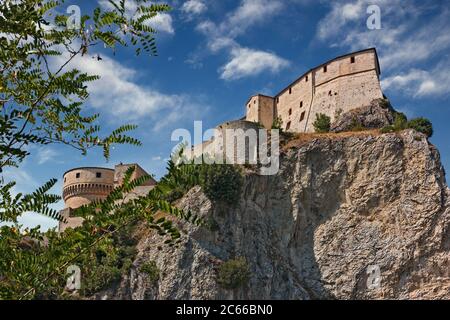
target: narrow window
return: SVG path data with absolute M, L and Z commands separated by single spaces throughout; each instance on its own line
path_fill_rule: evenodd
M 308 82 L 308 75 L 306 75 L 305 82 Z
M 289 88 L 289 94 L 293 93 L 292 92 L 292 88 Z
M 277 97 L 276 102 L 278 105 L 279 102 L 279 98 Z
M 300 108 L 304 107 L 303 106 L 303 101 L 301 101 L 300 104 Z
M 323 68 L 323 72 L 326 73 L 327 71 L 327 66 L 324 66 Z
M 355 63 L 355 58 L 353 55 L 351 58 L 351 63 Z
M 76 177 L 77 179 L 80 178 L 80 173 L 76 173 Z
M 305 112 L 302 112 L 300 119 L 300 122 L 304 120 L 305 114 Z
M 289 130 L 290 128 L 291 122 L 289 121 L 286 126 L 286 130 Z
M 64 182 L 66 182 L 66 178 L 64 178 Z
M 248 108 L 250 108 L 250 104 L 249 103 Z
M 289 109 L 289 115 L 293 114 L 292 113 L 292 109 Z
M 96 172 L 96 178 L 101 178 L 101 172 Z
M 254 104 L 256 104 L 256 100 L 254 100 Z
M 332 96 L 332 91 L 330 90 L 328 94 L 330 96 Z

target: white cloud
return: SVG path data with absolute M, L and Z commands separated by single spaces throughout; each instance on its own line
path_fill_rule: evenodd
M 383 30 L 392 29 L 389 25 L 388 29 L 384 24 L 390 17 L 402 18 L 408 15 L 417 14 L 417 9 L 414 5 L 408 6 L 404 6 L 401 0 L 358 0 L 354 1 L 347 0 L 343 1 L 334 1 L 329 3 L 331 7 L 329 12 L 324 18 L 319 21 L 317 31 L 319 39 L 326 41 L 333 39 L 345 37 L 351 32 L 355 32 L 363 27 L 368 32 L 372 32 L 366 26 L 366 22 L 369 17 L 367 12 L 367 8 L 372 5 L 377 5 L 380 9 L 382 26 Z M 396 26 L 400 25 L 397 20 Z
M 209 20 L 201 21 L 196 28 L 211 39 L 218 37 L 227 37 L 233 39 L 240 35 L 244 34 L 250 27 L 266 21 L 280 12 L 284 7 L 283 2 L 279 0 L 241 0 L 240 5 L 233 11 L 225 16 L 225 19 L 219 23 L 215 23 Z
M 99 108 L 123 119 L 134 120 L 147 116 L 154 116 L 163 109 L 169 109 L 173 108 L 181 103 L 181 97 L 174 95 L 167 95 L 147 87 L 142 86 L 136 83 L 138 76 L 137 71 L 123 65 L 108 57 L 104 56 L 102 62 L 87 56 L 75 60 L 71 66 L 79 69 L 90 74 L 100 75 L 101 79 L 95 82 L 89 84 L 90 98 L 90 103 L 94 108 Z
M 168 33 L 170 34 L 174 34 L 175 32 L 173 25 L 173 21 L 171 15 L 170 15 L 166 13 L 160 13 L 151 19 L 148 23 L 148 25 L 154 28 L 155 30 Z
M 283 2 L 276 0 L 242 0 L 240 6 L 235 11 L 230 14 L 228 18 L 221 26 L 222 31 L 229 30 L 232 35 L 238 35 L 244 33 L 252 25 L 263 22 L 280 11 L 283 7 Z
M 356 1 L 337 1 L 332 3 L 330 11 L 318 24 L 317 36 L 320 41 L 327 42 L 334 47 L 348 47 L 354 50 L 370 47 L 378 47 L 382 69 L 403 66 L 408 63 L 425 59 L 438 49 L 446 46 L 450 43 L 445 39 L 439 36 L 434 39 L 428 35 L 440 29 L 436 26 L 444 21 L 432 21 L 428 26 L 420 27 L 416 20 L 423 8 L 415 4 L 404 6 L 400 0 L 358 0 Z M 366 22 L 370 15 L 365 11 L 372 4 L 379 5 L 381 13 L 381 30 L 371 30 L 367 28 Z
M 50 148 L 46 147 L 39 147 L 37 151 L 37 161 L 39 165 L 43 164 L 49 161 L 54 160 L 58 155 L 58 153 L 54 150 Z
M 4 170 L 3 175 L 7 182 L 15 181 L 16 185 L 12 188 L 11 192 L 13 196 L 17 195 L 18 193 L 27 194 L 34 192 L 41 184 L 26 170 L 26 163 L 25 163 L 19 168 L 9 167 Z M 26 228 L 31 228 L 40 225 L 42 230 L 45 231 L 58 225 L 57 221 L 42 215 L 30 212 L 25 212 L 22 216 L 18 218 L 18 223 L 22 225 Z M 59 194 L 62 188 L 61 181 L 60 181 L 48 192 L 50 193 Z M 62 209 L 63 205 L 62 201 L 61 201 L 51 207 L 57 210 Z M 0 222 L 0 226 L 7 225 L 12 225 Z
M 24 168 L 22 165 L 21 168 L 8 167 L 2 172 L 6 182 L 13 181 L 17 184 L 13 187 L 12 192 L 13 194 L 22 193 L 30 193 L 34 191 L 38 187 L 38 183 Z
M 349 48 L 354 51 L 370 47 L 377 47 L 384 79 L 383 84 L 385 88 L 403 88 L 404 92 L 415 97 L 432 94 L 439 95 L 448 92 L 447 86 L 439 81 L 446 79 L 445 74 L 435 66 L 447 64 L 443 59 L 450 48 L 450 35 L 448 31 L 450 27 L 450 13 L 448 9 L 439 10 L 435 2 L 426 0 L 406 6 L 399 0 L 359 0 L 355 1 L 337 1 L 332 3 L 328 14 L 318 23 L 317 30 L 318 40 L 323 43 L 327 43 L 332 47 L 340 47 Z M 366 11 L 367 7 L 375 3 L 381 8 L 381 30 L 369 30 L 366 25 L 366 21 L 369 15 Z
M 164 32 L 170 34 L 174 34 L 173 20 L 170 14 L 163 12 L 153 17 L 152 19 L 148 20 L 146 24 L 151 27 L 160 32 Z M 129 0 L 125 2 L 126 15 L 129 17 L 136 15 L 136 19 L 140 14 L 136 14 L 138 5 L 134 0 Z M 114 9 L 114 6 L 107 0 L 97 0 L 100 6 L 105 9 Z
M 122 122 L 127 121 L 138 124 L 145 121 L 154 123 L 151 127 L 155 132 L 180 120 L 194 120 L 194 117 L 205 116 L 209 109 L 200 96 L 192 96 L 188 94 L 167 94 L 155 89 L 151 85 L 140 83 L 142 74 L 135 69 L 126 66 L 107 56 L 102 56 L 101 62 L 97 60 L 95 52 L 91 52 L 89 56 L 78 56 L 70 62 L 68 68 L 74 68 L 92 75 L 100 76 L 99 80 L 88 83 L 89 99 L 86 105 L 101 110 L 102 116 L 107 116 L 114 122 Z M 60 56 L 51 61 L 53 68 L 57 68 L 66 61 L 64 56 Z
M 232 50 L 231 54 L 232 58 L 226 65 L 221 68 L 221 78 L 225 80 L 232 80 L 239 79 L 244 77 L 257 75 L 267 70 L 273 73 L 277 72 L 289 65 L 288 61 L 281 58 L 274 54 L 262 51 L 253 50 L 246 48 L 237 48 Z
M 228 52 L 229 60 L 225 65 L 219 68 L 220 78 L 226 80 L 235 80 L 245 77 L 257 75 L 265 71 L 274 73 L 288 66 L 289 62 L 274 53 L 241 46 L 236 39 L 247 31 L 251 27 L 265 21 L 279 13 L 284 7 L 283 2 L 278 0 L 241 0 L 240 5 L 233 11 L 226 15 L 225 19 L 219 23 L 215 23 L 209 20 L 202 21 L 198 24 L 196 29 L 203 34 L 207 39 L 207 46 L 210 52 L 215 54 L 224 50 Z M 198 55 L 195 60 L 198 66 Z
M 207 10 L 207 6 L 205 4 L 203 0 L 188 0 L 182 5 L 181 9 L 184 13 L 194 15 L 198 15 L 206 11 Z
M 412 69 L 405 73 L 388 77 L 382 80 L 382 86 L 384 90 L 397 91 L 401 90 L 414 97 L 426 97 L 438 95 L 450 95 L 450 75 L 447 70 L 450 70 L 450 59 L 439 63 L 435 68 L 430 71 L 416 69 Z

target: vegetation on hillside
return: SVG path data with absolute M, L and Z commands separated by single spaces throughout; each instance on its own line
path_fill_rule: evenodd
M 0 228 L 0 299 L 58 298 L 67 296 L 66 284 L 69 277 L 67 268 L 76 264 L 81 270 L 81 288 L 76 293 L 80 295 L 89 295 L 105 286 L 127 270 L 134 256 L 133 245 L 124 235 L 135 223 L 144 222 L 161 236 L 166 238 L 165 243 L 170 246 L 177 244 L 181 236 L 172 223 L 164 218 L 155 218 L 157 212 L 161 211 L 192 223 L 202 223 L 195 215 L 175 208 L 165 199 L 171 188 L 162 182 L 147 195 L 127 202 L 122 201 L 124 195 L 145 181 L 148 177 L 131 180 L 134 167 L 126 172 L 123 185 L 114 189 L 106 200 L 93 203 L 75 210 L 74 216 L 85 218 L 84 225 L 75 229 L 68 229 L 60 234 L 52 230 L 44 233 L 37 229 L 22 229 L 17 220 L 23 213 L 33 211 L 59 220 L 63 219 L 49 206 L 60 200 L 60 196 L 47 193 L 57 182 L 54 178 L 30 195 L 12 192 L 16 182 L 4 175 L 5 169 L 20 166 L 30 153 L 30 146 L 60 143 L 75 148 L 84 154 L 93 148 L 101 148 L 105 158 L 109 158 L 111 146 L 115 144 L 128 144 L 139 146 L 141 142 L 125 133 L 136 128 L 134 125 L 123 125 L 104 137 L 98 124 L 99 114 L 88 114 L 84 105 L 89 96 L 88 83 L 102 80 L 96 75 L 84 73 L 72 67 L 73 60 L 80 56 L 93 55 L 96 47 L 101 46 L 114 50 L 120 47 L 134 46 L 136 55 L 143 53 L 156 56 L 155 30 L 148 26 L 148 21 L 171 8 L 166 4 L 158 4 L 145 0 L 137 1 L 135 16 L 130 16 L 126 9 L 128 0 L 110 1 L 111 9 L 95 8 L 91 14 L 80 17 L 80 27 L 70 27 L 68 17 L 58 13 L 66 12 L 65 1 L 21 0 L 5 0 L 0 2 L 0 150 L 0 221 L 10 223 Z M 100 64 L 100 56 L 96 52 L 97 60 Z
M 177 165 L 174 160 L 169 160 L 167 169 L 168 173 L 159 182 L 169 187 L 171 191 L 168 192 L 166 200 L 172 202 L 180 198 L 188 192 L 194 186 L 201 186 L 207 197 L 211 200 L 215 202 L 231 205 L 236 204 L 240 196 L 243 184 L 243 177 L 240 168 L 237 166 L 221 164 L 208 164 L 204 161 L 199 164 L 195 164 L 195 160 L 189 161 L 183 161 Z M 173 157 L 175 159 L 183 154 L 183 148 L 180 148 Z
M 217 283 L 222 287 L 226 289 L 236 289 L 246 285 L 250 278 L 250 270 L 247 261 L 242 257 L 237 258 L 229 260 L 223 263 L 219 266 L 217 279 Z
M 413 129 L 424 134 L 428 137 L 431 137 L 433 134 L 433 127 L 431 121 L 425 118 L 421 117 L 412 119 L 408 121 L 408 120 L 405 114 L 399 112 L 395 112 L 394 119 L 394 123 L 381 129 L 381 132 L 384 133 L 395 132 L 407 129 Z

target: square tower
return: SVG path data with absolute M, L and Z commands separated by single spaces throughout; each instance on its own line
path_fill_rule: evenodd
M 273 97 L 258 94 L 251 97 L 247 103 L 246 110 L 246 120 L 252 122 L 256 122 L 260 123 L 263 127 L 267 129 L 271 129 L 275 116 L 275 101 Z

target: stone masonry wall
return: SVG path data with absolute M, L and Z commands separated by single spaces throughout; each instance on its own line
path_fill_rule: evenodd
M 114 177 L 114 172 L 112 169 L 102 168 L 78 168 L 66 172 L 64 176 L 63 195 L 66 208 L 76 208 L 89 203 L 93 200 L 105 198 L 111 191 L 113 187 Z
M 313 80 L 310 73 L 308 73 L 297 81 L 297 82 L 285 90 L 276 98 L 277 116 L 281 117 L 283 124 L 283 129 L 286 131 L 302 132 L 305 130 L 306 120 L 307 119 L 306 114 L 310 107 L 313 95 Z
M 308 118 L 307 123 L 306 132 L 310 132 L 314 131 L 313 122 L 315 121 L 317 113 L 322 113 L 328 115 L 331 119 L 332 123 L 335 119 L 336 112 L 346 112 L 361 107 L 369 105 L 372 100 L 384 98 L 383 96 L 376 72 L 373 70 L 339 78 L 325 83 L 320 86 L 316 87 L 313 103 Z
M 261 103 L 261 97 L 270 102 L 271 97 L 257 95 L 251 98 L 247 106 L 247 121 L 258 122 L 268 129 L 275 118 L 280 117 L 283 123 L 282 127 L 285 131 L 298 132 L 314 132 L 313 124 L 317 113 L 323 113 L 331 117 L 333 122 L 337 110 L 344 112 L 360 107 L 369 105 L 372 100 L 383 98 L 379 80 L 379 68 L 375 49 L 369 49 L 340 57 L 330 61 L 306 73 L 273 98 L 275 102 L 273 110 Z

